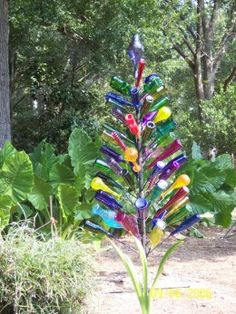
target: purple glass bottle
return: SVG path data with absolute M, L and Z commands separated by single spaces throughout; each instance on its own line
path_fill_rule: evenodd
M 143 117 L 142 122 L 142 126 L 146 126 L 147 122 L 152 121 L 153 121 L 157 113 L 158 112 L 149 112 Z
M 123 156 L 119 154 L 112 149 L 110 147 L 106 145 L 102 145 L 100 149 L 101 152 L 108 157 L 111 158 L 115 159 L 118 163 L 124 161 Z
M 180 168 L 180 164 L 178 162 L 174 161 L 167 167 L 164 167 L 167 169 L 163 169 L 162 173 L 160 174 L 159 179 L 166 180 L 177 170 Z
M 148 207 L 149 205 L 148 201 L 144 198 L 138 198 L 135 202 L 135 206 L 138 212 L 138 216 L 140 220 L 147 218 Z
M 113 107 L 112 110 L 112 115 L 117 118 L 117 120 L 121 121 L 124 125 L 125 123 L 125 115 L 123 111 L 119 108 L 117 107 Z
M 122 208 L 123 206 L 116 201 L 114 197 L 113 197 L 109 194 L 101 190 L 100 190 L 98 191 L 97 191 L 95 196 L 96 200 L 100 202 L 109 208 L 114 210 L 118 210 Z
M 172 161 L 176 161 L 181 165 L 185 163 L 187 161 L 188 157 L 186 155 L 182 154 L 180 155 L 179 155 L 171 160 Z
M 114 158 L 109 158 L 109 156 L 106 160 L 107 163 L 112 170 L 118 175 L 122 176 L 123 169 L 120 166 L 116 161 Z

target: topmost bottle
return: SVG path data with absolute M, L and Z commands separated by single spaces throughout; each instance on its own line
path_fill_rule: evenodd
M 149 94 L 154 94 L 162 85 L 163 87 L 163 83 L 159 76 L 155 74 L 153 74 L 146 78 L 144 85 L 144 91 Z
M 132 86 L 120 78 L 116 76 L 114 76 L 111 78 L 110 85 L 111 87 L 122 94 L 128 96 L 130 96 L 131 92 L 130 91 L 132 87 Z

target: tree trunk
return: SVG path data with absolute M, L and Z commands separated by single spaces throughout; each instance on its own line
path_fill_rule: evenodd
M 180 40 L 177 42 L 173 41 L 173 47 L 187 63 L 193 72 L 198 110 L 198 117 L 200 122 L 202 119 L 201 102 L 205 100 L 210 99 L 214 96 L 216 78 L 217 72 L 219 68 L 230 43 L 236 37 L 236 18 L 234 14 L 234 6 L 232 5 L 224 31 L 219 43 L 216 47 L 215 41 L 216 37 L 215 31 L 217 19 L 219 18 L 222 7 L 222 2 L 219 0 L 205 1 L 207 0 L 197 0 L 192 9 L 196 8 L 196 21 L 195 25 L 191 24 L 186 24 L 186 18 L 184 14 L 180 16 L 181 23 L 185 21 L 184 25 L 180 25 L 178 28 L 182 35 Z M 224 89 L 226 89 L 228 85 L 235 76 L 236 71 L 233 68 L 233 71 L 225 81 Z M 175 7 L 175 11 L 179 13 L 178 9 Z M 167 36 L 165 30 L 162 32 Z
M 11 140 L 10 114 L 10 100 L 9 79 L 9 71 L 8 48 L 9 33 L 8 16 L 8 0 L 0 0 L 0 148 L 3 146 L 6 140 Z

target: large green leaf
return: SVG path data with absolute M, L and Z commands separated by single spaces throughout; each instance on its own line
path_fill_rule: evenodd
M 190 198 L 192 210 L 195 213 L 204 213 L 210 211 L 214 213 L 215 213 L 215 220 L 216 224 L 222 225 L 223 227 L 227 227 L 230 223 L 232 218 L 231 213 L 236 206 L 236 198 L 234 194 L 233 193 L 229 194 L 221 190 L 219 190 L 219 191 L 211 193 L 192 195 L 192 193 L 190 193 Z
M 210 181 L 207 176 L 203 173 L 202 172 L 198 172 L 197 174 L 196 172 L 192 178 L 191 186 L 190 187 L 192 194 L 196 194 L 195 195 L 202 193 L 208 193 L 215 192 L 216 190 L 214 186 Z
M 211 164 L 207 165 L 204 165 L 204 166 L 197 169 L 192 173 L 192 178 L 191 176 L 192 181 L 190 186 L 193 194 L 209 193 L 213 193 L 214 192 L 222 186 L 225 181 L 226 176 L 224 172 Z
M 94 161 L 97 156 L 97 152 L 98 152 L 96 143 L 93 143 L 91 139 L 83 130 L 79 129 L 75 129 L 72 133 L 69 140 L 69 155 L 71 159 L 72 167 L 73 165 L 75 175 L 77 175 L 83 177 L 85 174 L 85 169 L 92 166 L 92 165 Z
M 7 160 L 7 158 L 15 154 L 17 151 L 12 145 L 9 141 L 6 141 L 4 144 L 3 148 L 0 151 L 0 166 L 1 168 L 5 160 Z
M 0 228 L 4 228 L 9 222 L 10 216 L 10 211 L 12 206 L 12 202 L 11 198 L 7 195 L 0 195 Z
M 43 141 L 36 147 L 31 155 L 30 155 L 34 168 L 35 175 L 36 175 L 47 181 L 49 180 L 49 175 L 52 168 L 54 164 L 60 161 L 60 158 L 55 155 L 55 153 L 54 149 L 52 145 Z
M 208 211 L 213 211 L 214 209 L 214 207 L 211 200 L 210 201 L 207 197 L 208 194 L 200 194 L 193 195 L 191 192 L 190 195 L 190 202 L 193 213 L 204 213 Z
M 91 212 L 85 209 L 79 209 L 75 214 L 74 218 L 75 218 L 76 221 L 80 221 L 82 220 L 91 218 L 92 216 Z M 92 207 L 90 206 L 89 206 L 90 208 Z
M 211 201 L 214 207 L 214 209 L 217 213 L 215 216 L 215 220 L 217 224 L 221 225 L 224 227 L 228 227 L 230 224 L 232 219 L 232 215 L 231 214 L 234 209 L 236 206 L 236 198 L 234 193 L 228 194 L 223 191 L 218 191 L 217 193 L 213 193 L 211 196 Z
M 224 173 L 226 177 L 225 182 L 225 184 L 234 189 L 236 186 L 236 169 L 227 169 L 223 171 L 225 172 Z
M 73 214 L 75 210 L 80 204 L 78 196 L 76 189 L 72 185 L 66 184 L 60 184 L 58 188 L 57 197 L 60 205 L 61 211 L 62 209 L 62 214 L 65 219 L 69 216 Z
M 204 173 L 207 178 L 208 178 L 208 182 L 213 185 L 216 190 L 217 190 L 222 186 L 225 181 L 226 176 L 224 171 L 219 169 L 212 165 L 213 166 L 206 167 L 208 168 L 204 167 L 201 169 L 201 173 Z
M 24 151 L 20 152 L 17 152 L 13 155 L 8 158 L 4 163 L 2 169 L 0 173 L 0 192 L 11 196 L 12 200 L 15 202 L 19 202 L 25 200 L 27 196 L 31 191 L 33 186 L 33 167 L 28 155 Z
M 50 181 L 56 188 L 59 184 L 63 183 L 67 183 L 70 184 L 74 183 L 75 179 L 74 173 L 73 173 L 72 169 L 67 166 L 64 164 L 57 163 L 55 164 L 54 164 L 50 172 Z
M 34 180 L 34 184 L 33 188 L 31 192 L 28 196 L 28 200 L 32 203 L 35 208 L 39 210 L 43 210 L 48 208 L 49 197 L 51 193 L 52 187 L 51 189 L 51 185 L 40 178 L 36 176 L 35 176 Z
M 214 163 L 215 167 L 216 167 L 223 170 L 233 168 L 232 159 L 230 155 L 228 154 L 223 154 L 218 156 L 217 156 L 215 161 Z
M 232 215 L 230 209 L 229 211 L 221 212 L 217 213 L 215 216 L 215 223 L 222 226 L 226 228 L 230 226 L 232 221 Z

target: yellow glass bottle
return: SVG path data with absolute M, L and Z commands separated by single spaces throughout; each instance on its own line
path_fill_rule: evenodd
M 156 223 L 156 224 L 152 230 L 150 234 L 149 241 L 150 239 L 150 245 L 152 249 L 158 245 L 160 243 L 164 236 L 164 230 L 166 225 L 164 221 L 160 219 L 158 219 Z
M 111 194 L 119 199 L 120 199 L 122 195 L 117 193 L 108 187 L 101 178 L 97 177 L 95 177 L 91 182 L 91 185 L 92 189 L 96 190 L 94 191 L 101 190 L 110 194 Z
M 137 162 L 138 156 L 138 152 L 136 148 L 132 147 L 127 147 L 124 152 L 124 159 L 129 162 L 130 162 L 134 165 L 133 169 L 135 172 L 139 172 L 141 169 L 140 165 Z
M 170 111 L 169 107 L 163 106 L 165 107 L 160 108 L 157 113 L 154 119 L 154 123 L 158 123 L 162 121 L 167 120 L 171 115 L 171 109 Z
M 174 190 L 180 188 L 184 186 L 188 186 L 189 185 L 191 180 L 190 179 L 188 175 L 184 174 L 183 174 L 178 177 L 177 178 L 174 182 L 166 191 L 161 194 L 161 198 L 163 198 L 168 194 L 172 192 Z

